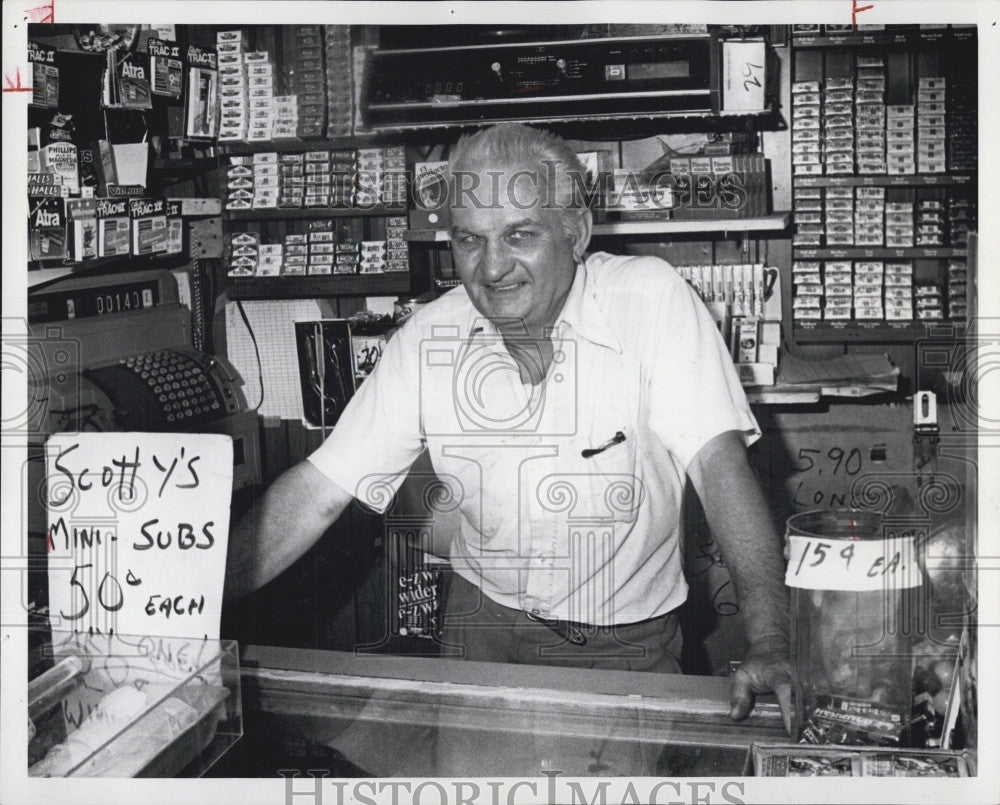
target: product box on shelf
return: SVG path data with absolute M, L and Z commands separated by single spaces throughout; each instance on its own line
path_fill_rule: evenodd
M 98 257 L 106 257 L 128 255 L 130 251 L 130 241 L 129 199 L 125 198 L 98 198 L 96 210 L 98 225 Z
M 98 239 L 96 209 L 96 199 L 92 198 L 86 199 L 66 199 L 67 236 L 70 253 L 73 260 L 78 262 L 98 257 Z
M 755 775 L 761 777 L 930 777 L 957 778 L 970 776 L 970 761 L 968 753 L 946 750 L 924 749 L 897 749 L 869 746 L 816 745 L 799 743 L 766 745 L 754 744 L 752 752 Z
M 33 260 L 64 260 L 70 255 L 67 240 L 67 226 L 65 202 L 62 197 L 29 197 L 29 215 L 28 219 L 29 233 L 29 257 Z

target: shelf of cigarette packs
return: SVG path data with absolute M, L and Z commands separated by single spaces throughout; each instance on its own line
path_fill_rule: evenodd
M 275 143 L 315 138 L 349 136 L 352 132 L 354 112 L 354 71 L 350 26 L 338 25 L 285 25 L 221 31 L 217 33 L 220 129 L 218 138 L 220 145 Z M 271 49 L 251 49 L 251 42 L 268 44 Z
M 33 288 L 66 276 L 101 271 L 130 271 L 138 267 L 173 267 L 184 260 L 184 216 L 194 214 L 185 210 L 185 200 L 151 197 L 83 197 L 76 166 L 76 147 L 66 143 L 60 143 L 71 148 L 73 164 L 61 176 L 50 169 L 29 174 L 28 261 L 28 286 Z M 54 184 L 57 178 L 67 178 L 66 184 Z
M 227 233 L 224 258 L 227 268 L 227 288 L 231 298 L 254 298 L 394 294 L 409 291 L 411 280 L 408 247 L 403 237 L 408 221 L 406 214 L 388 214 L 383 210 L 379 215 L 336 217 L 327 212 L 326 216 L 247 222 L 244 229 Z
M 227 238 L 226 258 L 229 294 L 253 299 L 272 296 L 353 295 L 403 292 L 409 289 L 409 252 L 404 236 L 407 226 L 405 159 L 402 146 L 379 146 L 370 148 L 338 149 L 318 148 L 296 151 L 256 151 L 250 154 L 230 154 L 224 172 L 224 215 L 230 228 Z
M 787 228 L 789 220 L 789 212 L 778 212 L 767 215 L 741 219 L 722 219 L 676 220 L 672 219 L 654 220 L 618 221 L 595 223 L 592 228 L 592 237 L 631 235 L 718 233 L 723 234 L 767 231 L 780 232 Z M 409 242 L 447 242 L 451 239 L 448 230 L 441 228 L 409 229 L 405 234 L 405 240 Z
M 968 235 L 975 227 L 975 111 L 969 100 L 968 82 L 960 78 L 920 74 L 911 84 L 909 55 L 836 50 L 795 55 L 796 79 L 792 84 L 793 250 L 793 340 L 798 341 L 909 341 L 922 335 L 927 325 L 945 320 L 963 323 L 968 314 L 966 252 Z M 887 77 L 906 75 L 892 85 L 893 99 L 916 102 L 887 104 Z M 918 60 L 920 73 L 935 63 Z
M 217 32 L 220 97 L 220 143 L 228 163 L 223 169 L 224 211 L 228 229 L 225 256 L 228 294 L 233 298 L 257 298 L 392 294 L 410 289 L 408 249 L 401 233 L 407 228 L 405 166 L 402 147 L 373 144 L 352 136 L 354 75 L 351 36 L 349 26 L 298 25 L 256 30 L 239 29 Z M 269 42 L 272 49 L 251 49 L 251 43 Z
M 965 47 L 976 43 L 976 25 L 849 25 L 800 24 L 792 26 L 792 43 L 794 47 L 823 49 L 836 47 L 858 49 L 885 48 L 889 46 L 905 46 L 915 48 L 934 48 L 946 45 Z

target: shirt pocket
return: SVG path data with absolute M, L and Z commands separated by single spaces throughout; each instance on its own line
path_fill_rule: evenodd
M 576 457 L 582 472 L 581 490 L 586 490 L 589 500 L 588 507 L 597 519 L 606 519 L 620 523 L 634 523 L 645 493 L 638 465 L 637 437 L 634 426 L 620 423 L 616 426 L 610 422 L 604 428 L 595 430 L 595 434 L 608 434 L 598 437 L 588 449 L 600 451 L 583 458 L 583 447 Z M 619 432 L 624 438 L 614 439 Z
M 634 523 L 645 494 L 639 463 L 638 414 L 638 382 L 626 365 L 617 362 L 598 366 L 581 384 L 581 399 L 590 403 L 581 409 L 580 428 L 570 447 L 571 455 L 564 457 L 578 475 L 577 483 L 582 501 L 572 516 L 622 523 Z

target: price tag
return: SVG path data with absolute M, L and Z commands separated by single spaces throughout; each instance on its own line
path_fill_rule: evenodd
M 47 444 L 48 569 L 51 619 L 55 630 L 199 638 L 219 636 L 222 598 L 228 539 L 233 464 L 231 436 L 191 433 L 81 433 L 52 435 Z
M 789 537 L 789 559 L 785 580 L 786 585 L 797 588 L 864 592 L 916 587 L 922 583 L 922 572 L 917 562 L 913 536 L 898 536 L 877 540 L 862 540 L 824 539 L 797 535 Z
M 723 45 L 723 111 L 729 113 L 763 111 L 765 107 L 766 61 L 766 47 L 764 41 L 725 41 Z

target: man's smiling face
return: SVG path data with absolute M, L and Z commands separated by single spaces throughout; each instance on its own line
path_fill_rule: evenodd
M 477 205 L 467 195 L 463 204 L 451 211 L 451 237 L 456 270 L 477 310 L 496 324 L 501 330 L 513 333 L 526 332 L 537 337 L 554 324 L 561 311 L 574 279 L 577 254 L 582 254 L 583 247 L 577 242 L 584 236 L 567 226 L 559 209 L 542 209 L 543 195 L 526 172 L 509 166 L 500 176 L 498 184 L 483 172 L 478 197 L 481 203 Z M 509 182 L 516 173 L 522 174 Z

